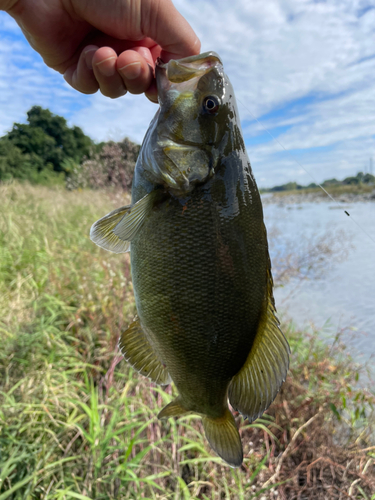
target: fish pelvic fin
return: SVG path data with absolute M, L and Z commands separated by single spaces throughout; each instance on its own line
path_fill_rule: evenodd
M 232 406 L 251 422 L 261 416 L 274 400 L 286 378 L 289 365 L 289 358 L 290 350 L 289 345 L 280 328 L 276 313 L 272 292 L 272 276 L 269 268 L 267 299 L 261 317 L 257 333 L 253 345 L 245 363 L 241 369 L 232 379 L 228 391 L 229 400 Z
M 138 319 L 135 320 L 121 336 L 119 343 L 120 350 L 127 362 L 140 373 L 160 385 L 167 385 L 171 383 L 171 378 L 166 368 L 157 356 L 152 346 L 146 336 Z
M 202 421 L 206 437 L 213 450 L 226 462 L 232 467 L 240 467 L 243 460 L 243 450 L 238 430 L 233 415 L 227 407 L 224 416 L 217 418 L 213 418 L 206 416 L 203 417 Z
M 176 398 L 170 403 L 163 408 L 158 415 L 159 420 L 160 419 L 174 417 L 179 417 L 188 414 L 192 413 L 192 412 L 186 409 L 183 404 L 181 396 L 179 396 Z
M 116 253 L 123 253 L 129 251 L 130 247 L 130 243 L 141 229 L 146 219 L 149 215 L 154 205 L 155 200 L 160 196 L 159 191 L 155 190 L 143 197 L 133 205 L 128 205 L 115 210 L 111 212 L 93 224 L 90 231 L 90 239 L 99 246 L 109 251 Z

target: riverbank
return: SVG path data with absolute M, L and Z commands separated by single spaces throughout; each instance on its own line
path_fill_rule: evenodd
M 345 204 L 361 202 L 375 202 L 375 188 L 373 187 L 366 189 L 355 189 L 349 186 L 332 189 L 327 188 L 327 192 L 331 195 L 334 201 L 320 188 L 316 189 L 308 189 L 289 191 L 284 191 L 272 193 L 264 193 L 262 196 L 262 200 L 263 204 L 276 204 L 286 205 L 308 203 L 320 203 L 330 201 L 328 202 L 336 203 L 341 205 Z
M 353 362 L 338 337 L 328 346 L 319 337 L 318 332 L 311 334 L 294 329 L 290 323 L 282 325 L 292 349 L 290 371 L 282 390 L 267 412 L 253 424 L 247 424 L 237 415 L 245 455 L 244 466 L 237 470 L 227 468 L 211 451 L 203 435 L 200 420 L 191 416 L 165 422 L 156 420 L 157 412 L 176 395 L 173 386 L 163 390 L 134 372 L 122 359 L 117 350 L 118 337 L 135 314 L 129 257 L 105 252 L 91 243 L 88 234 L 91 223 L 111 210 L 126 203 L 122 194 L 93 191 L 69 192 L 34 186 L 12 184 L 0 187 L 0 430 L 0 499 L 23 500 L 104 500 L 149 498 L 158 500 L 181 499 L 217 500 L 334 499 L 339 498 L 374 499 L 375 473 L 373 395 L 359 386 L 365 370 Z

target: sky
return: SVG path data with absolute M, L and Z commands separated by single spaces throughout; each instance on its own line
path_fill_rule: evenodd
M 175 5 L 193 27 L 202 41 L 202 51 L 214 50 L 220 55 L 236 94 L 245 142 L 255 176 L 260 187 L 269 187 L 291 181 L 307 184 L 334 177 L 340 179 L 370 169 L 371 157 L 375 175 L 375 0 L 196 0 L 174 0 Z M 126 136 L 140 144 L 157 107 L 144 97 L 128 95 L 112 101 L 99 93 L 89 96 L 81 94 L 69 87 L 60 75 L 44 65 L 40 56 L 29 47 L 16 23 L 4 13 L 0 11 L 0 136 L 6 134 L 15 122 L 25 122 L 27 111 L 34 105 L 39 105 L 65 117 L 70 125 L 77 125 L 96 141 L 119 140 Z

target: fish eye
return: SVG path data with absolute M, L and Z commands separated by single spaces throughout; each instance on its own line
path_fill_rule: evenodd
M 212 115 L 218 114 L 217 113 L 221 103 L 219 98 L 215 96 L 206 96 L 203 101 L 203 107 L 204 111 Z

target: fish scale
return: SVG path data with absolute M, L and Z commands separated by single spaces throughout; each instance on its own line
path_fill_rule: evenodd
M 191 401 L 197 400 L 197 392 L 205 397 L 213 397 L 213 384 L 220 384 L 220 393 L 223 398 L 230 380 L 243 365 L 256 333 L 258 319 L 253 310 L 259 311 L 265 294 L 267 282 L 266 266 L 251 266 L 251 260 L 266 261 L 266 246 L 260 248 L 256 243 L 263 234 L 261 224 L 258 238 L 254 238 L 253 223 L 254 215 L 250 210 L 243 211 L 233 218 L 228 211 L 224 217 L 218 203 L 225 204 L 226 192 L 215 188 L 215 183 L 221 183 L 220 170 L 227 168 L 224 164 L 209 185 L 196 187 L 183 212 L 183 202 L 176 198 L 164 202 L 149 217 L 140 233 L 131 243 L 131 260 L 138 315 L 143 326 L 150 333 L 151 341 L 167 366 L 170 374 L 180 392 Z M 241 246 L 226 233 L 236 233 L 238 225 L 248 228 L 240 237 L 245 240 L 246 255 L 241 255 Z M 186 389 L 186 380 L 190 378 L 195 381 Z M 237 204 L 244 205 L 245 200 L 237 200 Z M 261 211 L 258 216 L 262 224 Z M 213 202 L 212 197 L 220 197 Z M 133 195 L 137 197 L 135 187 Z M 263 289 L 259 285 L 263 281 Z
M 241 465 L 243 458 L 241 440 L 227 401 L 246 418 L 252 421 L 262 414 L 272 402 L 286 377 L 289 361 L 289 346 L 279 327 L 273 296 L 273 282 L 261 201 L 244 145 L 233 90 L 218 55 L 212 52 L 165 63 L 159 61 L 155 69 L 160 107 L 147 132 L 135 167 L 132 190 L 132 204 L 113 211 L 93 225 L 90 234 L 93 241 L 108 250 L 120 253 L 130 250 L 132 277 L 138 316 L 120 338 L 119 347 L 125 358 L 134 368 L 154 382 L 163 385 L 174 382 L 179 396 L 159 412 L 159 418 L 177 417 L 186 414 L 195 414 L 201 417 L 206 437 L 212 448 L 233 468 Z

